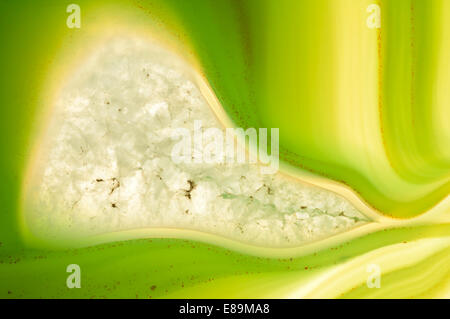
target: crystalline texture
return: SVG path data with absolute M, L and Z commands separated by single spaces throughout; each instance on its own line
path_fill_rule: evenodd
M 262 175 L 256 164 L 175 164 L 171 158 L 171 150 L 176 141 L 172 137 L 172 128 L 186 128 L 193 132 L 193 120 L 201 120 L 204 127 L 222 127 L 197 88 L 188 70 L 179 59 L 170 53 L 147 42 L 126 38 L 116 38 L 100 49 L 68 81 L 57 100 L 49 131 L 41 149 L 45 155 L 37 167 L 40 173 L 32 182 L 36 186 L 28 200 L 26 217 L 33 232 L 49 238 L 72 236 L 78 237 L 114 231 L 154 227 L 172 227 L 205 231 L 252 244 L 268 246 L 294 246 L 326 237 L 363 223 L 368 220 L 345 200 L 336 194 L 289 179 L 278 173 L 274 175 Z

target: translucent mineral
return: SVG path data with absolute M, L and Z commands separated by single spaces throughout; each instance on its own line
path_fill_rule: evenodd
M 214 234 L 250 244 L 271 247 L 297 246 L 336 234 L 367 222 L 367 218 L 355 209 L 347 200 L 332 192 L 287 177 L 281 173 L 261 174 L 257 164 L 237 163 L 208 164 L 204 163 L 175 163 L 170 156 L 177 139 L 172 134 L 174 129 L 185 128 L 192 133 L 195 120 L 200 120 L 205 128 L 223 128 L 197 87 L 191 68 L 171 52 L 145 40 L 117 36 L 100 48 L 76 70 L 63 86 L 55 103 L 47 131 L 40 146 L 40 156 L 26 201 L 26 221 L 29 228 L 35 235 L 54 240 L 67 237 L 82 237 L 124 230 L 151 228 L 171 228 L 195 230 Z

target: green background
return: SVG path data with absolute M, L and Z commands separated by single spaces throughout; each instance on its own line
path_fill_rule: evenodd
M 371 1 L 320 0 L 316 1 L 232 1 L 180 1 L 163 1 L 114 1 L 114 5 L 135 12 L 138 20 L 157 19 L 161 29 L 168 30 L 184 45 L 191 47 L 198 59 L 212 88 L 233 122 L 240 127 L 280 127 L 282 159 L 294 166 L 347 184 L 382 213 L 399 217 L 410 217 L 424 212 L 449 194 L 449 157 L 443 150 L 448 140 L 436 141 L 440 136 L 433 127 L 431 99 L 434 93 L 432 83 L 437 71 L 448 66 L 438 64 L 438 57 L 449 53 L 440 36 L 442 22 L 450 13 L 443 10 L 442 1 L 381 1 L 383 22 L 379 59 L 384 67 L 373 74 L 381 102 L 381 120 L 385 143 L 383 156 L 388 158 L 393 170 L 380 175 L 381 168 L 373 169 L 365 164 L 365 151 L 354 147 L 351 137 L 359 133 L 357 124 L 342 129 L 340 120 L 348 115 L 335 104 L 337 83 L 334 74 L 342 48 L 333 31 L 341 16 L 333 9 L 355 6 L 361 9 L 361 17 L 368 17 L 365 9 Z M 283 259 L 267 258 L 238 253 L 209 244 L 172 239 L 136 240 L 71 250 L 53 251 L 27 247 L 23 241 L 19 224 L 21 188 L 35 133 L 40 124 L 35 122 L 44 106 L 40 96 L 50 69 L 61 63 L 59 53 L 73 37 L 83 37 L 83 30 L 69 30 L 66 26 L 66 1 L 0 1 L 0 39 L 2 46 L 0 53 L 0 145 L 2 152 L 0 160 L 0 296 L 8 298 L 39 297 L 128 297 L 278 297 L 294 282 L 300 282 L 367 252 L 393 244 L 422 238 L 449 237 L 449 224 L 402 228 L 377 232 L 300 257 Z M 449 278 L 450 261 L 446 250 L 416 265 L 391 273 L 378 293 L 381 297 L 399 297 L 428 296 L 443 289 Z M 76 1 L 82 9 L 82 24 L 94 23 L 101 12 L 111 6 L 111 1 Z M 80 264 L 83 274 L 82 289 L 67 289 L 65 267 L 72 263 Z M 360 282 L 348 297 L 367 297 L 375 293 Z M 423 271 L 437 267 L 440 271 L 435 271 L 420 285 L 416 280 Z M 369 75 L 356 74 L 355 83 Z M 393 194 L 389 191 L 396 182 L 400 185 Z

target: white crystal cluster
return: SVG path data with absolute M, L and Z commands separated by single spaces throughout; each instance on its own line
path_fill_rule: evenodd
M 33 183 L 37 186 L 28 206 L 27 219 L 34 232 L 56 237 L 64 235 L 85 236 L 115 231 L 154 227 L 170 227 L 203 231 L 258 245 L 281 247 L 298 245 L 332 235 L 369 221 L 344 199 L 334 193 L 304 184 L 279 174 L 262 175 L 256 164 L 175 164 L 171 158 L 171 150 L 176 141 L 171 133 L 173 128 L 186 128 L 193 131 L 193 120 L 201 120 L 205 128 L 221 126 L 192 79 L 189 69 L 176 56 L 145 41 L 118 37 L 99 49 L 69 81 L 60 94 L 43 147 L 44 158 L 38 166 L 40 173 Z

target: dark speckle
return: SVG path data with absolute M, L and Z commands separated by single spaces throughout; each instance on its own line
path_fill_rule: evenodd
M 111 195 L 116 189 L 120 187 L 120 183 L 118 179 L 114 178 L 110 179 L 112 180 L 112 185 L 109 195 Z
M 188 180 L 187 182 L 189 185 L 189 189 L 187 190 L 185 190 L 185 194 L 184 195 L 189 199 L 191 199 L 191 192 L 196 186 L 195 182 L 191 180 Z
M 190 191 L 192 191 L 196 186 L 195 182 L 191 180 L 186 181 L 188 182 L 190 187 L 189 190 Z

